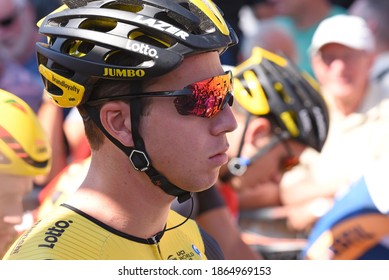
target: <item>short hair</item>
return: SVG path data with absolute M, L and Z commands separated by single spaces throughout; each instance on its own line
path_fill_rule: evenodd
M 102 99 L 120 95 L 129 95 L 132 93 L 136 93 L 143 92 L 147 86 L 153 81 L 153 79 L 137 80 L 132 81 L 124 80 L 104 79 L 100 79 L 93 85 L 90 96 L 90 100 Z M 92 150 L 98 150 L 103 143 L 105 138 L 102 132 L 88 115 L 83 105 L 79 105 L 78 109 L 84 121 L 85 133 Z M 140 101 L 141 108 L 140 112 L 142 117 L 148 113 L 147 109 L 151 103 L 151 98 L 141 98 L 141 103 Z M 121 54 L 111 59 L 115 61 L 126 63 L 130 61 L 134 61 L 136 58 L 126 55 Z M 130 107 L 130 101 L 123 99 L 123 102 L 127 102 Z M 100 110 L 103 104 L 97 106 L 98 110 Z
M 136 89 L 142 89 L 144 82 L 131 82 L 127 81 L 107 80 L 99 80 L 95 85 L 91 93 L 102 98 L 117 95 L 122 95 L 126 93 L 129 95 Z M 83 117 L 85 129 L 85 133 L 88 140 L 90 146 L 92 150 L 98 150 L 104 142 L 104 135 L 92 119 L 88 117 L 83 104 L 77 108 Z M 152 98 L 141 98 L 140 107 L 141 105 L 140 116 L 144 116 L 148 114 L 148 109 L 151 103 Z M 130 100 L 123 99 L 123 102 L 126 102 L 130 107 Z M 104 103 L 98 106 L 98 110 L 100 110 Z

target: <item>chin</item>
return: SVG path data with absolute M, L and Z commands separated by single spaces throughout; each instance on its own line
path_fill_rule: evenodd
M 202 182 L 202 183 L 198 185 L 193 187 L 192 190 L 189 191 L 193 192 L 199 192 L 204 191 L 208 189 L 213 186 L 216 182 L 217 181 L 217 177 L 216 176 L 215 180 L 212 180 L 208 182 Z
M 203 172 L 198 172 L 196 176 L 194 173 L 191 173 L 190 177 L 186 177 L 181 180 L 176 182 L 172 181 L 172 183 L 181 188 L 184 190 L 191 192 L 200 192 L 209 188 L 215 184 L 217 182 L 220 168 L 215 168 L 211 170 L 213 171 Z

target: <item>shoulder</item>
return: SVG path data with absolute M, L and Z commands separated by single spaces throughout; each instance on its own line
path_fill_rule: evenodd
M 219 245 L 215 239 L 209 235 L 203 230 L 200 228 L 201 235 L 204 243 L 205 251 L 208 260 L 220 260 L 225 259 L 224 255 Z
M 367 182 L 366 177 L 362 177 L 355 182 L 345 194 L 336 201 L 334 207 L 317 222 L 310 233 L 307 246 L 303 252 L 303 256 L 308 259 L 363 259 L 389 257 L 389 249 L 383 241 L 389 236 L 389 217 L 379 212 L 372 200 L 368 188 L 369 183 Z
M 72 163 L 67 166 L 51 181 L 43 189 L 40 193 L 39 196 L 40 205 L 36 212 L 37 219 L 44 216 L 55 207 L 64 202 L 71 196 L 81 184 L 86 176 L 90 163 L 90 156 L 88 158 L 76 161 Z
M 189 219 L 176 229 L 172 231 L 166 233 L 162 240 L 166 238 L 170 238 L 171 244 L 173 244 L 172 237 L 174 238 L 176 244 L 183 243 L 180 246 L 184 248 L 186 246 L 184 243 L 188 244 L 193 248 L 194 252 L 200 255 L 203 251 L 207 259 L 224 259 L 223 254 L 217 242 L 202 229 L 198 225 L 195 220 Z M 186 218 L 182 216 L 174 211 L 169 214 L 168 224 L 168 228 L 174 225 L 178 225 L 181 221 L 181 224 Z
M 28 230 L 23 234 L 18 239 L 9 250 L 6 256 L 7 259 L 13 259 L 28 260 L 37 259 L 41 260 L 46 259 L 94 259 L 91 253 L 94 249 L 98 250 L 107 239 L 110 233 L 96 222 L 91 220 L 74 210 L 62 205 L 45 217 L 38 221 Z

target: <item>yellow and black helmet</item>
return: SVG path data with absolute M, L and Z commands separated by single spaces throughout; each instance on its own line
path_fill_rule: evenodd
M 37 50 L 39 69 L 43 79 L 47 93 L 60 107 L 73 107 L 84 103 L 88 100 L 91 87 L 100 79 L 134 80 L 147 79 L 163 75 L 177 67 L 182 61 L 185 56 L 211 51 L 218 51 L 221 55 L 228 47 L 237 43 L 237 37 L 235 33 L 225 21 L 220 10 L 211 0 L 107 0 L 97 1 L 70 0 L 64 1 L 65 5 L 49 15 L 40 23 L 39 32 L 48 37 L 48 43 L 37 43 Z M 130 58 L 131 63 L 117 63 L 117 56 L 123 57 L 123 53 Z
M 27 103 L 15 95 L 0 89 L 0 173 L 5 174 L 9 174 L 25 176 L 32 176 L 45 174 L 49 172 L 51 167 L 51 149 L 45 133 L 36 115 Z
M 310 76 L 304 72 L 300 72 L 292 62 L 286 58 L 258 47 L 253 49 L 251 57 L 233 69 L 234 79 L 234 99 L 246 110 L 252 115 L 263 116 L 269 118 L 281 133 L 287 132 L 289 138 L 311 147 L 320 152 L 327 137 L 329 126 L 329 118 L 328 109 L 320 91 L 318 83 Z

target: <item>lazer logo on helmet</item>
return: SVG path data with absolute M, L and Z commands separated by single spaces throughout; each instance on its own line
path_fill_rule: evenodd
M 51 79 L 53 83 L 54 83 L 61 88 L 66 89 L 69 91 L 72 91 L 77 93 L 77 95 L 80 91 L 80 90 L 77 86 L 73 85 L 71 85 L 67 84 L 64 80 L 61 80 L 57 78 L 53 75 L 52 74 L 52 79 Z
M 156 49 L 152 48 L 148 45 L 143 43 L 140 43 L 129 41 L 127 44 L 126 48 L 135 52 L 148 56 L 152 58 L 158 58 L 158 53 Z
M 141 15 L 139 15 L 134 18 L 134 21 L 143 24 L 157 29 L 163 31 L 167 32 L 181 38 L 181 39 L 186 40 L 186 39 L 190 35 L 186 32 L 166 22 L 152 18 L 146 18 Z

